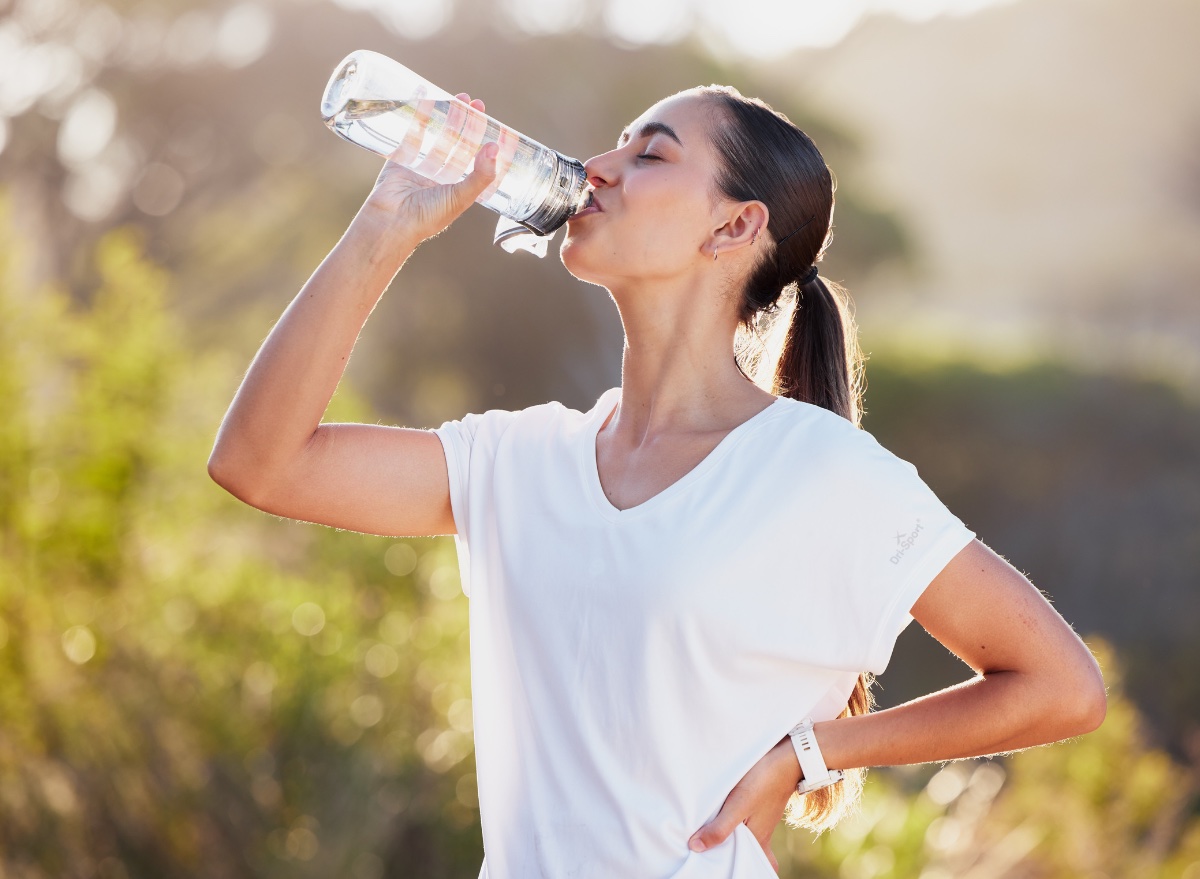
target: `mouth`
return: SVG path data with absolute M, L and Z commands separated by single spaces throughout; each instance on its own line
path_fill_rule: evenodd
M 598 200 L 595 196 L 595 191 L 591 190 L 588 194 L 588 198 L 583 208 L 574 214 L 570 219 L 574 219 L 589 214 L 602 212 L 603 208 Z

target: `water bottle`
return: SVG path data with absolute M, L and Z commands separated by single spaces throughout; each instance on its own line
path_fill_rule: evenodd
M 341 137 L 385 157 L 404 146 L 393 160 L 438 183 L 455 183 L 472 171 L 476 153 L 485 143 L 498 142 L 497 177 L 476 201 L 502 216 L 494 241 L 510 252 L 523 248 L 544 257 L 548 240 L 572 215 L 588 203 L 590 194 L 582 163 L 547 147 L 502 124 L 432 84 L 389 57 L 362 49 L 347 56 L 334 70 L 322 97 L 321 112 L 326 125 Z

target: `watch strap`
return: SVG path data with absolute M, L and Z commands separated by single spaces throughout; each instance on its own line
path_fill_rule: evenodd
M 798 792 L 802 794 L 828 786 L 842 780 L 844 776 L 844 771 L 828 769 L 813 731 L 813 722 L 811 718 L 805 718 L 790 731 L 789 735 L 802 771 L 802 778 L 797 788 Z

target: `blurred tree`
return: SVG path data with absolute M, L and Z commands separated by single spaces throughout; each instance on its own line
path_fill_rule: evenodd
M 32 877 L 467 875 L 481 857 L 473 786 L 464 599 L 449 541 L 393 541 L 274 521 L 242 507 L 209 483 L 202 468 L 207 448 L 235 374 L 217 358 L 188 356 L 163 305 L 170 277 L 144 259 L 137 232 L 119 228 L 101 238 L 89 261 L 98 285 L 82 308 L 54 289 L 28 289 L 6 219 L 0 269 L 0 553 L 0 873 Z M 363 414 L 344 397 L 334 407 L 344 418 Z

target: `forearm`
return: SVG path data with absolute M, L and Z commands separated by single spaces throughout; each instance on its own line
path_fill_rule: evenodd
M 815 724 L 814 731 L 830 769 L 923 763 L 1004 753 L 1056 741 L 1089 731 L 1092 727 L 1084 709 L 1073 709 L 1072 694 L 1057 694 L 1031 676 L 1014 672 L 994 672 L 888 710 Z
M 231 481 L 249 474 L 265 479 L 279 464 L 300 453 L 312 438 L 341 379 L 358 336 L 368 316 L 415 245 L 381 228 L 379 224 L 361 213 L 289 305 L 257 353 L 221 425 L 209 467 Z
M 828 768 L 843 769 L 936 762 L 1010 752 L 1082 734 L 1097 726 L 1096 712 L 1075 701 L 1070 693 L 1055 693 L 1051 682 L 1038 682 L 1034 676 L 1012 672 L 994 672 L 890 709 L 817 723 L 813 729 Z M 787 737 L 775 747 L 779 774 L 800 780 L 800 767 Z

